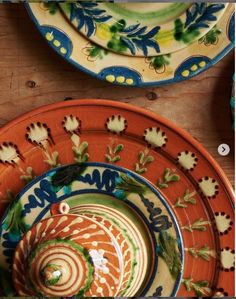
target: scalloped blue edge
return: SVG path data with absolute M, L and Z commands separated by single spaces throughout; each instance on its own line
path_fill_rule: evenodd
M 186 77 L 182 76 L 178 74 L 173 77 L 173 78 L 165 80 L 148 82 L 142 82 L 142 74 L 139 74 L 139 78 L 137 81 L 137 72 L 131 69 L 122 66 L 123 74 L 128 73 L 135 76 L 129 78 L 133 80 L 133 84 L 121 83 L 115 81 L 111 83 L 119 86 L 142 87 L 152 87 L 159 86 L 176 83 L 187 80 L 205 71 L 217 63 L 234 48 L 234 40 L 232 40 L 232 35 L 235 36 L 232 32 L 234 32 L 233 26 L 235 18 L 235 13 L 233 13 L 229 22 L 229 27 L 228 32 L 230 32 L 230 36 L 229 39 L 231 43 L 221 52 L 213 59 L 207 62 L 205 66 L 197 69 L 196 71 L 192 72 L 190 76 Z M 58 53 L 62 57 L 78 69 L 93 77 L 97 78 L 106 82 L 108 82 L 103 74 L 106 73 L 107 68 L 105 68 L 98 73 L 94 73 L 68 57 L 63 55 L 59 52 L 49 43 L 48 43 L 54 51 Z M 43 25 L 39 24 L 30 7 L 29 3 L 25 2 L 24 4 L 28 13 L 35 24 L 37 28 L 45 40 L 43 32 Z M 117 66 L 110 67 L 114 72 L 109 74 L 115 76 L 120 76 L 121 67 Z M 186 63 L 190 58 L 190 61 L 192 57 L 188 57 L 184 62 L 186 67 Z M 181 66 L 180 64 L 178 68 Z

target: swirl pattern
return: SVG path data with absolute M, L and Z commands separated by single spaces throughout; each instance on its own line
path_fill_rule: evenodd
M 85 216 L 69 215 L 58 215 L 43 220 L 31 228 L 23 237 L 16 249 L 13 265 L 13 276 L 15 287 L 19 295 L 28 296 L 42 295 L 45 296 L 60 296 L 84 295 L 95 296 L 116 296 L 121 286 L 123 277 L 123 262 L 119 246 L 112 234 L 102 225 L 95 221 Z M 99 249 L 95 246 L 99 243 Z

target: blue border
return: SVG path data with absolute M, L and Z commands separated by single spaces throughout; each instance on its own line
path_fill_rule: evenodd
M 153 193 L 157 195 L 161 202 L 165 207 L 169 214 L 172 219 L 177 236 L 178 240 L 179 240 L 178 244 L 178 248 L 181 256 L 182 268 L 175 282 L 175 284 L 171 294 L 171 298 L 175 296 L 181 284 L 182 277 L 184 268 L 184 244 L 182 236 L 178 222 L 174 213 L 160 192 L 147 180 L 143 177 L 125 168 L 109 164 L 96 162 L 88 162 L 82 164 L 89 167 L 102 167 L 106 169 L 111 169 L 120 172 L 127 173 L 136 180 L 141 183 L 146 185 Z M 20 201 L 21 197 L 32 187 L 37 183 L 43 179 L 48 177 L 52 173 L 54 173 L 59 170 L 75 164 L 69 164 L 59 167 L 55 168 L 42 174 L 28 184 L 27 184 L 25 188 L 19 192 L 15 199 L 6 210 L 3 216 L 0 220 L 0 239 L 2 236 L 2 232 L 1 230 L 2 224 L 12 206 L 17 202 Z M 150 285 L 152 283 L 153 275 L 152 275 L 143 292 L 142 296 L 144 296 L 144 292 L 147 292 Z M 44 208 L 39 215 L 45 214 L 49 210 L 50 206 L 49 204 L 48 207 Z M 66 199 L 69 196 L 63 195 L 59 198 L 62 200 Z M 82 192 L 76 191 L 71 194 L 75 195 Z M 128 204 L 132 204 L 129 206 L 133 207 L 132 203 L 129 201 L 124 201 Z M 138 210 L 139 215 L 143 218 L 141 213 Z M 156 270 L 154 266 L 153 271 Z
M 120 84 L 116 82 L 111 83 L 119 86 L 140 87 L 150 87 L 161 86 L 167 84 L 175 83 L 183 81 L 190 79 L 190 77 L 186 77 L 178 76 L 171 79 L 159 81 L 149 82 L 136 81 L 133 85 Z M 205 71 L 217 63 L 234 48 L 234 44 L 231 40 L 231 43 L 221 52 L 216 56 L 208 63 L 207 63 L 205 67 L 199 69 L 193 74 L 192 74 L 191 78 Z M 71 64 L 80 70 L 81 70 L 87 74 L 92 76 L 103 81 L 108 82 L 105 78 L 102 78 L 98 75 L 104 70 L 101 70 L 99 74 L 93 72 L 87 69 L 78 63 L 74 61 L 69 58 L 65 57 L 59 53 L 52 47 L 50 43 L 48 43 L 55 52 L 57 53 Z M 42 31 L 41 26 L 38 22 L 31 9 L 29 3 L 25 2 L 25 6 L 30 16 L 43 37 L 45 40 L 45 38 Z M 234 18 L 234 14 L 232 14 L 231 19 Z M 118 66 L 114 66 L 115 69 Z

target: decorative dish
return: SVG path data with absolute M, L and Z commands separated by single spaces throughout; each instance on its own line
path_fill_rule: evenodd
M 60 165 L 77 162 L 105 162 L 130 169 L 143 176 L 160 189 L 169 205 L 174 212 L 180 228 L 185 248 L 184 256 L 185 260 L 182 283 L 176 296 L 209 296 L 209 294 L 227 294 L 231 297 L 234 293 L 233 281 L 234 277 L 234 216 L 233 203 L 234 197 L 230 184 L 220 168 L 203 147 L 186 133 L 168 121 L 147 110 L 125 104 L 102 100 L 80 100 L 54 104 L 37 109 L 11 122 L 0 130 L 0 192 L 1 196 L 0 207 L 2 215 L 8 205 L 24 186 L 28 182 L 49 169 Z M 157 296 L 166 296 L 160 289 Z M 157 210 L 153 206 L 153 218 Z M 16 127 L 19 134 L 15 135 Z
M 40 177 L 34 180 L 23 189 L 6 212 L 1 224 L 0 248 L 1 256 L 0 265 L 9 274 L 12 267 L 14 285 L 18 295 L 25 296 L 33 296 L 37 295 L 52 296 L 62 295 L 68 297 L 76 295 L 91 297 L 135 296 L 140 295 L 152 296 L 161 290 L 167 296 L 174 296 L 180 284 L 183 266 L 183 244 L 178 225 L 173 213 L 161 194 L 149 183 L 145 179 L 134 173 L 116 166 L 98 163 L 81 163 L 54 169 Z M 152 216 L 152 205 L 156 210 L 156 217 Z
M 216 63 L 234 47 L 234 4 L 228 4 L 224 14 L 213 28 L 204 36 L 184 49 L 170 54 L 166 54 L 150 57 L 131 57 L 115 53 L 101 47 L 87 40 L 87 38 L 78 32 L 64 16 L 58 5 L 54 3 L 49 4 L 45 3 L 27 3 L 26 6 L 32 19 L 43 36 L 54 50 L 68 61 L 81 70 L 100 79 L 116 84 L 134 86 L 155 86 L 164 84 L 177 82 L 188 79 L 198 74 L 207 69 Z

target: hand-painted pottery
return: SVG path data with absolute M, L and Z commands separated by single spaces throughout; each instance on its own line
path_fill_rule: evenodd
M 156 290 L 157 286 L 161 287 L 165 293 L 170 295 L 175 294 L 181 281 L 183 265 L 183 245 L 179 229 L 175 218 L 163 197 L 151 184 L 137 174 L 121 168 L 107 164 L 91 163 L 83 163 L 64 167 L 53 170 L 34 180 L 21 192 L 3 218 L 1 225 L 0 247 L 3 257 L 0 261 L 1 267 L 10 270 L 13 253 L 13 281 L 18 294 L 26 296 L 33 295 L 58 296 L 60 291 L 63 296 L 83 295 L 91 297 L 96 296 L 131 296 L 151 294 Z M 17 231 L 7 224 L 18 208 L 21 212 L 17 222 L 22 224 Z M 157 215 L 150 222 L 150 211 L 148 204 L 156 207 Z M 73 265 L 72 261 L 80 266 L 77 268 Z M 70 264 L 74 270 L 70 271 Z M 17 242 L 23 236 L 22 240 Z
M 155 86 L 189 79 L 207 69 L 216 63 L 234 47 L 234 5 L 229 3 L 223 15 L 214 27 L 197 41 L 194 42 L 184 49 L 168 54 L 163 54 L 150 57 L 140 57 L 121 55 L 103 48 L 97 44 L 90 41 L 83 35 L 65 18 L 63 13 L 58 4 L 40 3 L 29 3 L 25 5 L 42 35 L 56 52 L 78 68 L 100 79 L 116 84 L 132 86 Z M 131 49 L 135 51 L 143 52 L 142 48 L 150 50 L 151 45 L 157 45 L 152 39 L 145 39 L 150 46 L 145 47 L 141 41 L 142 46 L 133 48 L 131 43 L 126 40 L 126 45 L 120 49 L 120 33 L 115 29 L 110 35 L 103 23 L 103 26 L 97 31 L 101 37 L 109 38 L 114 35 L 118 35 L 117 41 L 113 41 L 111 45 L 114 51 L 115 46 L 121 51 L 132 54 Z M 181 25 L 180 30 L 176 35 L 179 44 L 184 46 L 187 40 L 191 39 L 189 33 L 182 32 Z M 214 10 L 219 8 L 221 4 L 217 4 L 215 8 L 213 7 L 211 20 L 214 24 L 215 15 Z M 225 9 L 221 9 L 216 15 L 220 14 Z M 82 28 L 88 27 L 81 22 Z M 199 31 L 205 30 L 200 25 Z M 99 14 L 104 9 L 98 9 Z M 191 20 L 192 14 L 188 14 Z M 95 5 L 106 5 L 101 3 Z M 114 7 L 121 5 L 117 3 Z M 162 41 L 161 49 L 164 46 Z M 202 4 L 198 4 L 200 9 Z M 87 13 L 93 8 L 89 8 Z M 130 36 L 132 40 L 136 38 Z M 71 19 L 75 21 L 76 17 Z M 90 19 L 86 17 L 87 22 Z
M 41 295 L 49 297 L 54 296 L 60 296 L 69 297 L 77 294 L 90 297 L 111 296 L 116 296 L 121 286 L 123 275 L 123 262 L 118 242 L 106 228 L 99 223 L 84 216 L 66 215 L 59 215 L 42 220 L 35 225 L 23 236 L 16 249 L 13 262 L 13 281 L 18 294 L 22 296 L 32 296 Z
M 150 243 L 148 239 L 149 234 L 142 223 L 142 218 L 138 217 L 135 212 L 122 202 L 114 200 L 113 198 L 104 199 L 104 197 L 97 196 L 94 199 L 92 195 L 83 196 L 78 199 L 77 197 L 66 201 L 70 206 L 70 213 L 88 216 L 97 221 L 108 224 L 112 229 L 113 235 L 117 236 L 122 244 L 121 251 L 124 256 L 130 255 L 135 263 L 126 263 L 124 271 L 124 284 L 122 287 L 122 293 L 118 295 L 124 295 L 129 296 L 135 292 L 137 294 L 140 287 L 149 277 L 145 273 L 144 269 L 147 268 L 150 274 L 153 264 L 149 264 L 145 263 L 145 255 L 146 249 L 143 245 Z M 58 208 L 60 204 L 55 204 L 51 206 L 52 213 L 58 213 Z M 132 278 L 137 276 L 137 282 Z M 138 233 L 138 232 L 144 237 L 142 239 Z M 145 247 L 151 248 L 151 245 Z M 153 261 L 153 257 L 149 261 Z
M 60 7 L 65 15 L 74 26 L 90 40 L 104 48 L 122 54 L 138 56 L 154 56 L 172 53 L 185 47 L 208 33 L 218 21 L 226 9 L 227 4 L 219 3 L 126 3 L 107 3 L 85 2 L 81 1 L 72 3 L 61 3 Z
M 234 296 L 234 214 L 233 205 L 234 195 L 227 179 L 218 165 L 196 140 L 167 120 L 149 111 L 122 103 L 102 100 L 73 100 L 42 107 L 24 115 L 0 129 L 0 210 L 2 215 L 8 205 L 26 184 L 49 169 L 61 165 L 77 162 L 95 161 L 124 167 L 144 176 L 161 191 L 169 205 L 174 212 L 180 227 L 183 238 L 185 250 L 184 256 L 185 260 L 182 283 L 177 295 L 181 297 L 194 296 L 206 296 L 213 294 Z M 145 214 L 154 231 L 158 231 L 160 211 L 157 205 L 149 201 L 143 201 L 141 207 L 146 207 Z M 18 230 L 21 225 L 17 220 L 21 212 L 20 208 L 10 217 L 9 224 L 13 231 Z M 156 289 L 152 289 L 149 294 L 153 296 L 169 296 L 165 289 L 156 283 Z M 87 201 L 90 205 L 97 202 Z M 71 209 L 76 208 L 70 203 Z M 161 256 L 158 261 L 163 262 Z M 7 277 L 7 273 L 0 278 Z M 7 285 L 8 278 L 3 285 Z M 120 195 L 124 193 L 117 190 Z

